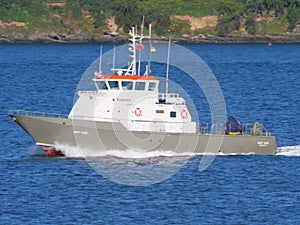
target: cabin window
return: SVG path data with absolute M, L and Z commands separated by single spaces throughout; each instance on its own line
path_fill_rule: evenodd
M 107 85 L 105 81 L 97 81 L 96 84 L 97 82 L 97 86 L 99 90 L 108 90 L 108 89 Z
M 171 119 L 172 118 L 176 118 L 176 111 L 171 111 L 170 114 Z
M 156 82 L 150 82 L 148 87 L 148 91 L 154 91 L 156 87 Z
M 108 83 L 110 87 L 111 90 L 118 90 L 119 88 L 119 86 L 118 81 L 108 81 Z
M 120 82 L 122 83 L 122 89 L 125 90 L 132 90 L 133 84 L 133 82 L 129 81 L 124 81 Z
M 136 82 L 135 85 L 135 90 L 145 90 L 145 82 Z

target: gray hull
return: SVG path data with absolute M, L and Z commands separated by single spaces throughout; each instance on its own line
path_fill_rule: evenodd
M 22 127 L 34 140 L 37 144 L 43 148 L 47 148 L 60 144 L 78 148 L 83 156 L 97 156 L 97 153 L 108 150 L 116 150 L 137 149 L 147 151 L 160 150 L 182 153 L 186 152 L 203 153 L 246 154 L 276 154 L 276 141 L 274 136 L 233 135 L 207 134 L 173 134 L 141 132 L 129 132 L 124 126 L 119 123 L 103 122 L 98 122 L 82 120 L 72 120 L 67 118 L 63 118 L 36 116 L 29 116 L 14 114 L 10 114 L 10 117 Z

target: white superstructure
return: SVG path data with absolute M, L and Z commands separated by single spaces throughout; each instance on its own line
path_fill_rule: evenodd
M 158 93 L 159 80 L 153 76 L 149 76 L 147 71 L 142 75 L 140 75 L 140 63 L 136 59 L 136 51 L 143 49 L 142 38 L 150 38 L 150 36 L 136 35 L 134 27 L 130 32 L 131 37 L 130 39 L 129 50 L 131 54 L 132 60 L 127 69 L 111 69 L 117 74 L 103 75 L 100 70 L 93 79 L 93 81 L 96 87 L 96 91 L 81 91 L 77 93 L 79 97 L 69 114 L 69 118 L 76 119 L 111 122 L 119 122 L 130 131 L 160 132 L 169 133 L 196 133 L 196 123 L 192 121 L 191 116 L 183 98 L 180 97 L 179 94 L 167 93 Z

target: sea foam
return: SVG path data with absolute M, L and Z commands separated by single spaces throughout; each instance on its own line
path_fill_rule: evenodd
M 285 146 L 278 148 L 278 152 L 277 155 L 290 156 L 300 156 L 300 145 L 295 145 L 297 146 Z
M 78 148 L 66 145 L 56 144 L 55 148 L 62 151 L 66 157 L 73 158 L 97 157 L 105 157 L 110 156 L 120 158 L 125 158 L 140 159 L 147 158 L 162 157 L 166 157 L 197 156 L 202 156 L 209 155 L 207 156 L 218 155 L 222 156 L 231 155 L 254 155 L 255 153 L 238 154 L 234 153 L 235 154 L 213 153 L 203 153 L 185 152 L 181 153 L 170 151 L 160 150 L 148 151 L 144 151 L 141 149 L 129 149 L 125 150 L 113 149 L 102 151 L 94 152 L 96 151 L 82 151 Z M 295 146 L 284 146 L 277 149 L 277 155 L 284 156 L 300 156 L 300 144 Z M 93 152 L 93 155 L 86 155 L 81 152 Z

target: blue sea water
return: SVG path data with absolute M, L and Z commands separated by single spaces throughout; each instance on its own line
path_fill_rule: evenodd
M 199 171 L 199 163 L 202 156 L 193 156 L 184 167 L 173 176 L 161 182 L 147 186 L 131 186 L 115 183 L 98 174 L 82 158 L 70 157 L 51 158 L 40 155 L 30 137 L 7 116 L 8 109 L 17 109 L 68 114 L 72 106 L 77 85 L 86 69 L 99 55 L 99 45 L 0 45 L 0 103 L 1 107 L 0 126 L 1 145 L 0 150 L 0 224 L 7 224 L 300 224 L 300 134 L 299 130 L 300 48 L 300 44 L 274 44 L 271 48 L 264 44 L 224 44 L 184 45 L 203 59 L 209 66 L 219 82 L 225 98 L 228 115 L 235 115 L 241 122 L 258 121 L 264 124 L 270 132 L 277 137 L 277 144 L 283 151 L 275 156 L 235 155 L 225 155 L 217 156 L 211 165 L 204 171 Z M 159 156 L 130 160 L 123 155 L 125 161 L 134 165 L 149 163 Z M 206 112 L 201 111 L 201 107 L 197 106 L 200 116 L 206 117 Z M 104 45 L 104 53 L 113 47 L 110 45 Z

